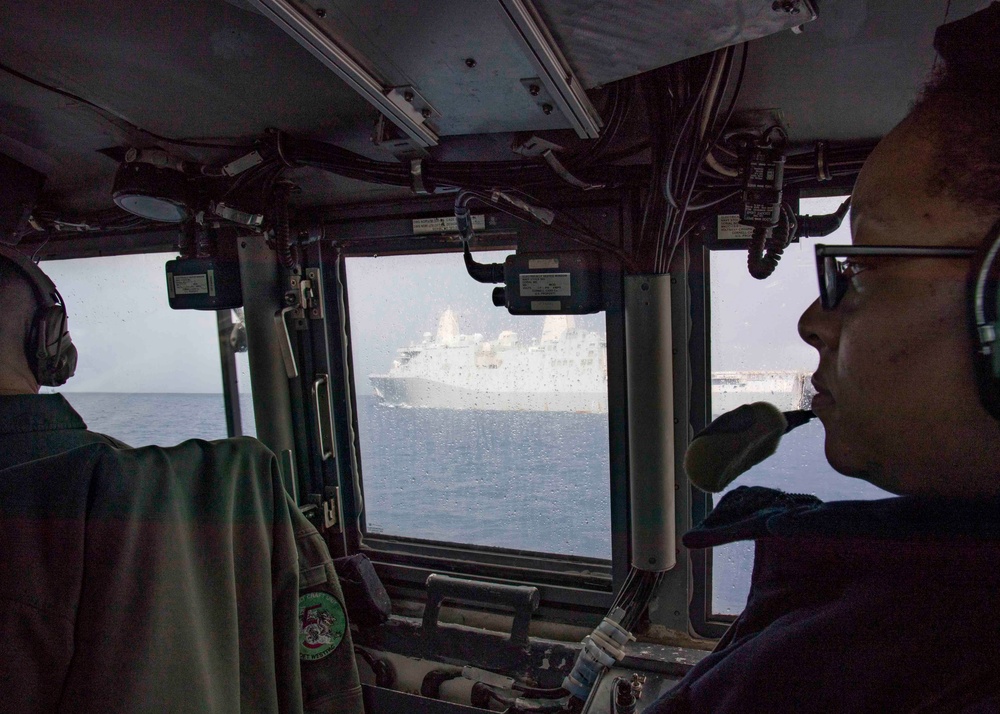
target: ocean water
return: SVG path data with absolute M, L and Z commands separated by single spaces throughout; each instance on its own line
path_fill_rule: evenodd
M 607 415 L 558 412 L 518 412 L 388 408 L 376 405 L 374 397 L 358 397 L 358 419 L 368 527 L 370 531 L 445 541 L 611 559 L 608 434 Z
M 92 430 L 110 435 L 134 447 L 151 445 L 170 446 L 192 438 L 211 440 L 228 437 L 222 394 L 140 393 L 85 393 L 63 392 L 64 396 Z M 243 435 L 256 436 L 251 394 L 240 394 Z
M 610 559 L 608 428 L 606 415 L 562 413 L 490 412 L 387 408 L 378 406 L 372 396 L 358 398 L 358 420 L 368 531 L 426 539 Z M 227 436 L 221 394 L 111 394 L 63 393 L 93 430 L 112 435 L 134 446 L 174 444 L 189 438 L 216 439 Z M 742 476 L 736 483 L 771 486 L 790 492 L 814 494 L 825 500 L 882 498 L 889 495 L 869 484 L 834 473 L 822 455 L 823 428 L 817 420 L 785 436 L 777 454 Z M 751 543 L 739 543 L 714 549 L 713 610 L 722 613 L 739 613 L 745 603 L 753 557 Z M 254 435 L 251 397 L 241 394 L 244 434 Z

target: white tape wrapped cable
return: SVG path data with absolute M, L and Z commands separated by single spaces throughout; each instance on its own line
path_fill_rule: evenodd
M 586 700 L 593 686 L 606 668 L 611 666 L 625 657 L 624 645 L 630 640 L 635 640 L 634 636 L 618 624 L 625 612 L 620 608 L 616 608 L 608 617 L 604 618 L 595 630 L 583 640 L 583 648 L 570 674 L 565 677 L 562 686 L 574 696 L 582 700 Z

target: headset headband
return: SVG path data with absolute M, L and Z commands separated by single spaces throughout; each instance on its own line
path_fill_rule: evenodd
M 0 256 L 5 257 L 18 268 L 31 284 L 40 303 L 38 308 L 47 308 L 61 303 L 56 287 L 49 277 L 32 262 L 29 257 L 11 247 L 0 244 Z

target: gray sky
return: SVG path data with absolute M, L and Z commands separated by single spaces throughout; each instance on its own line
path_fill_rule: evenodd
M 165 264 L 175 253 L 44 262 L 41 267 L 55 282 L 67 304 L 70 331 L 80 355 L 77 373 L 59 392 L 221 392 L 220 364 L 215 312 L 172 311 L 167 302 Z M 248 383 L 241 388 L 249 391 Z
M 70 392 L 221 392 L 219 356 L 214 313 L 169 310 L 166 295 L 164 265 L 172 253 L 47 262 L 41 265 L 58 286 L 68 305 L 71 334 L 81 353 L 77 375 L 60 390 Z M 541 336 L 542 317 L 513 316 L 491 304 L 492 287 L 469 279 L 460 254 L 414 257 L 353 258 L 347 263 L 355 365 L 359 392 L 370 393 L 367 375 L 389 369 L 397 348 L 421 341 L 424 332 L 435 332 L 439 315 L 449 306 L 457 313 L 462 333 L 482 333 L 485 339 L 493 339 L 502 330 L 514 330 L 524 339 Z M 849 242 L 849 232 L 846 225 L 836 235 L 790 246 L 772 278 L 759 282 L 747 275 L 744 252 L 717 252 L 712 255 L 713 305 L 713 369 L 814 369 L 816 353 L 800 341 L 794 327 L 800 313 L 817 296 L 813 243 Z M 840 204 L 840 198 L 803 200 L 804 213 L 830 213 Z M 604 315 L 577 316 L 579 327 L 603 331 Z M 249 392 L 245 355 L 241 355 L 241 391 Z M 501 262 L 505 253 L 477 253 L 479 261 Z

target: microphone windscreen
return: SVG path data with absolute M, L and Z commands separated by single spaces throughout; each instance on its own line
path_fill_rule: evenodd
M 720 416 L 694 438 L 686 451 L 684 465 L 686 473 L 693 484 L 703 491 L 719 493 L 741 474 L 774 453 L 789 424 L 784 414 L 774 405 L 764 402 L 755 402 L 737 408 Z

